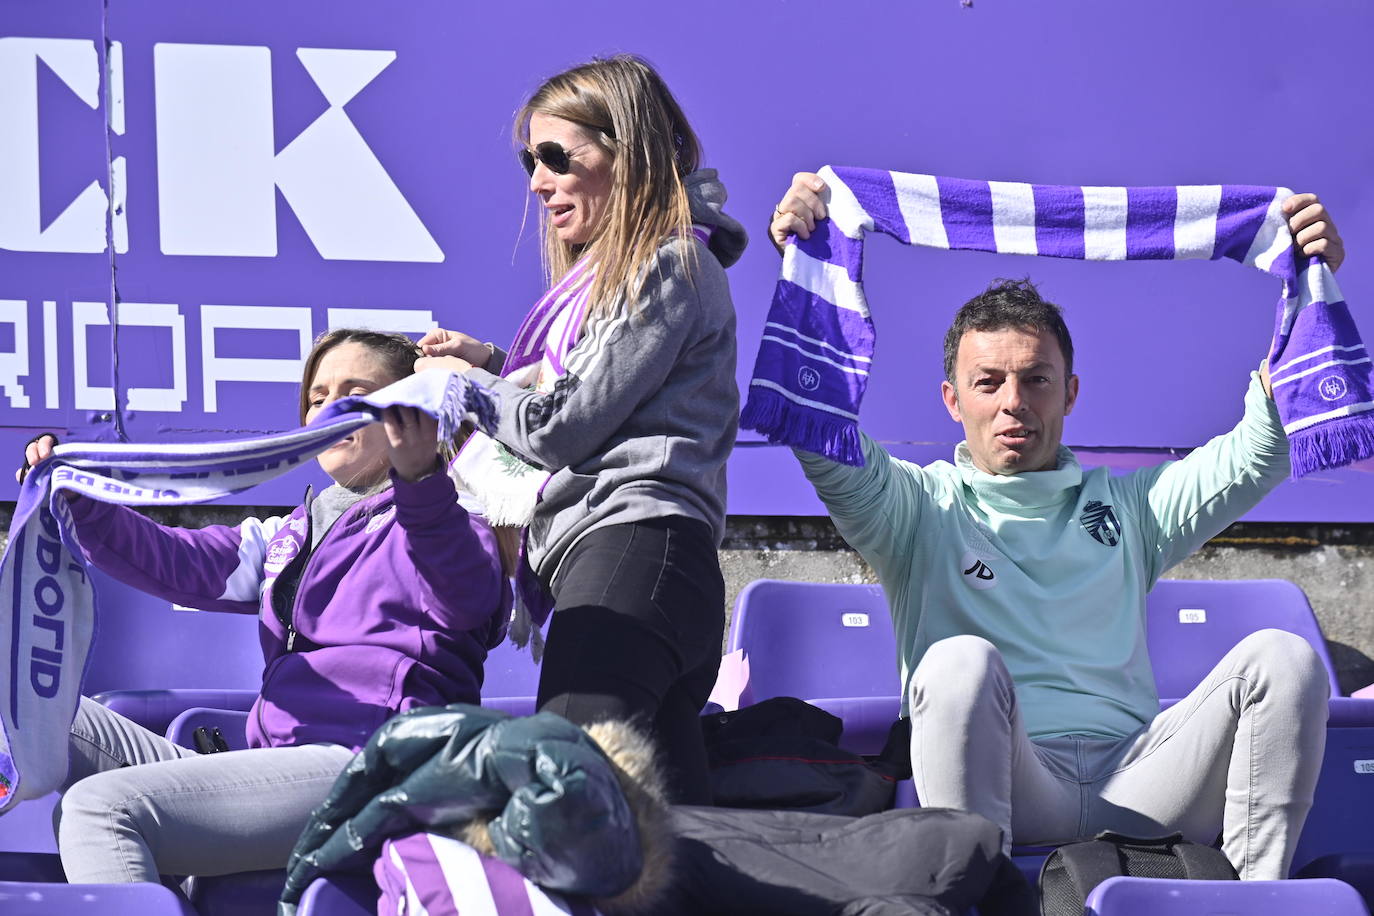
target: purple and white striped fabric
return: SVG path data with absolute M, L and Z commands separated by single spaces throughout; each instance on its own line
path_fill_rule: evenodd
M 567 359 L 579 340 L 590 305 L 591 286 L 596 272 L 595 266 L 580 261 L 534 305 L 518 329 L 502 369 L 502 377 L 523 388 L 532 388 L 542 392 L 552 391 L 557 381 L 565 376 Z M 478 431 L 468 438 L 453 465 L 464 486 L 482 502 L 487 520 L 496 526 L 521 527 L 528 525 L 549 472 L 529 464 L 490 437 Z
M 553 354 L 557 361 L 555 367 L 558 375 L 562 375 L 562 360 L 576 342 L 587 308 L 591 284 L 595 275 L 595 266 L 579 261 L 535 304 L 521 324 L 508 351 L 502 375 L 509 377 Z M 555 318 L 565 310 L 571 311 L 574 319 L 562 323 L 563 332 L 550 341 L 549 336 Z
M 504 862 L 478 854 L 472 847 L 454 839 L 424 832 L 385 841 L 373 872 L 381 891 L 378 912 L 398 916 L 570 916 L 598 916 L 598 911 L 589 905 L 541 889 Z
M 528 528 L 550 472 L 527 463 L 496 440 L 479 432 L 472 434 L 452 465 L 465 488 L 481 501 L 486 519 L 494 526 L 522 528 L 515 582 L 515 607 L 508 633 L 512 642 L 519 647 L 530 646 L 533 660 L 539 662 L 544 648 L 540 629 L 553 609 L 553 600 L 528 564 Z M 517 331 L 502 369 L 502 377 L 521 387 L 550 393 L 566 374 L 569 355 L 581 339 L 591 304 L 591 292 L 597 266 L 580 260 L 532 308 Z M 708 245 L 714 228 L 693 223 L 692 235 L 704 245 Z
M 552 364 L 547 367 L 556 379 L 565 373 L 564 360 L 579 338 L 587 312 L 592 282 L 595 277 L 596 267 L 579 260 L 565 275 L 547 291 L 529 312 L 518 329 L 509 350 L 502 371 L 502 377 L 512 377 L 527 367 L 546 359 Z M 694 224 L 691 230 L 694 237 L 704 245 L 708 245 L 713 231 L 712 227 Z M 559 322 L 559 329 L 550 340 L 556 317 L 566 310 L 571 314 L 568 320 Z
M 1280 203 L 1292 192 L 1282 188 L 1229 185 L 1156 187 L 1079 187 L 958 179 L 869 169 L 824 167 L 819 173 L 828 186 L 830 219 L 819 224 L 809 239 L 788 242 L 740 424 L 770 438 L 851 465 L 863 464 L 857 423 L 874 351 L 874 330 L 861 282 L 865 233 L 879 231 L 905 243 L 938 248 L 1096 260 L 1228 258 L 1270 273 L 1284 282 L 1269 358 L 1274 394 L 1289 440 L 1294 476 L 1341 466 L 1374 455 L 1374 387 L 1371 383 L 1371 360 L 1329 268 L 1318 257 L 1299 263 Z
M 516 646 L 530 645 L 535 662 L 542 658 L 543 644 L 539 628 L 552 610 L 552 603 L 527 562 L 527 528 L 550 473 L 521 459 L 495 439 L 479 431 L 470 436 L 453 462 L 453 470 L 465 488 L 480 501 L 485 517 L 491 525 L 522 529 L 515 581 L 516 599 L 508 634 Z M 579 341 L 591 303 L 590 294 L 597 266 L 579 260 L 531 309 L 516 332 L 501 373 L 502 377 L 521 387 L 549 392 L 566 373 L 568 356 Z
M 452 373 L 432 371 L 411 376 L 364 397 L 345 398 L 327 405 L 312 425 L 285 433 L 230 442 L 165 445 L 72 443 L 57 446 L 52 457 L 33 468 L 23 482 L 0 567 L 0 656 L 8 660 L 8 676 L 0 682 L 0 812 L 23 800 L 43 796 L 62 784 L 68 767 L 68 731 L 77 706 L 88 650 L 96 628 L 97 603 L 62 490 L 121 505 L 186 505 L 210 501 L 248 488 L 285 473 L 361 427 L 380 419 L 381 410 L 390 406 L 416 407 L 439 419 L 439 437 L 450 438 L 466 417 L 490 428 L 496 417 L 494 398 L 488 390 Z

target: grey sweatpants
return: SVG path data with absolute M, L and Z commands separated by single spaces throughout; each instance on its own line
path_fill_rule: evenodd
M 1210 845 L 1221 833 L 1223 850 L 1244 880 L 1287 878 L 1297 840 L 1311 804 L 1324 749 L 1329 686 L 1321 661 L 1303 638 L 1278 630 L 1262 630 L 1238 643 L 1191 694 L 1135 733 L 1118 740 L 1075 736 L 1031 741 L 1024 729 L 1011 678 L 999 653 L 987 640 L 973 636 L 950 637 L 931 646 L 913 673 L 910 686 L 913 775 L 920 803 L 981 813 L 1003 828 L 1005 845 L 1061 843 L 1090 837 L 1105 829 L 1146 838 L 1179 831 L 1188 839 Z
M 71 883 L 158 882 L 160 875 L 215 875 L 283 867 L 313 808 L 324 800 L 336 777 L 354 754 L 348 747 L 321 744 L 198 755 L 83 697 L 71 729 L 69 778 L 54 815 L 62 864 Z

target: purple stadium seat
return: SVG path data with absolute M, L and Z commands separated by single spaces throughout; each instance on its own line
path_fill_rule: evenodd
M 95 694 L 92 699 L 155 732 L 166 734 L 173 721 L 186 710 L 194 708 L 220 709 L 248 712 L 257 696 L 257 689 L 218 690 L 196 689 L 135 689 L 131 690 L 111 690 Z
M 489 651 L 484 667 L 484 680 L 481 693 L 482 705 L 515 715 L 528 715 L 534 713 L 540 668 L 534 661 L 528 647 L 520 649 L 507 640 Z
M 1356 851 L 1330 854 L 1312 861 L 1294 872 L 1293 878 L 1338 878 L 1350 884 L 1359 891 L 1367 907 L 1374 908 L 1374 851 Z
M 1259 628 L 1279 628 L 1302 635 L 1315 649 L 1327 669 L 1331 690 L 1326 749 L 1313 805 L 1293 858 L 1295 873 L 1340 877 L 1374 900 L 1374 869 L 1358 863 L 1364 850 L 1374 850 L 1369 824 L 1374 823 L 1374 700 L 1342 697 L 1320 627 L 1303 592 L 1296 586 L 1283 580 L 1223 581 L 1161 580 L 1149 597 L 1148 637 L 1151 657 L 1161 697 L 1183 697 L 1237 641 Z M 1324 862 L 1323 870 L 1310 872 L 1305 868 L 1316 859 Z
M 10 852 L 0 852 L 0 880 L 18 882 L 65 883 L 66 877 L 58 853 Z
M 379 890 L 374 880 L 369 876 L 339 875 L 315 879 L 306 889 L 302 897 L 297 916 L 374 916 L 378 907 Z
M 1325 875 L 1341 878 L 1355 885 L 1369 900 L 1374 900 L 1374 770 L 1374 700 L 1337 697 L 1330 702 L 1326 747 L 1312 808 L 1297 846 L 1293 862 L 1295 873 L 1304 873 L 1313 860 L 1325 860 Z
M 0 887 L 4 887 L 6 882 L 65 882 L 65 875 L 58 856 L 52 822 L 53 807 L 59 797 L 56 792 L 43 797 L 23 802 L 0 818 Z M 0 913 L 10 914 L 4 890 L 0 891 Z M 36 910 L 16 909 L 12 912 L 40 912 Z
M 251 916 L 271 911 L 285 881 L 285 871 L 276 870 L 192 879 L 190 898 L 202 916 Z M 490 652 L 486 661 L 482 705 L 523 716 L 534 712 L 539 670 L 526 649 L 518 649 L 506 641 Z M 375 882 L 368 876 L 332 876 L 314 881 L 303 895 L 297 916 L 372 916 L 376 911 L 378 892 Z M 232 750 L 246 746 L 244 727 L 248 713 L 224 708 L 192 708 L 182 711 L 167 725 L 166 737 L 180 745 L 194 747 L 193 732 L 199 726 L 219 726 Z
M 91 570 L 99 601 L 99 628 L 91 648 L 82 691 L 157 732 L 164 733 L 173 718 L 190 706 L 248 707 L 260 686 L 262 663 L 256 616 L 175 610 L 170 604 L 125 586 L 97 570 Z M 52 830 L 54 796 L 28 801 L 0 819 L 0 879 L 15 881 L 64 881 Z M 40 895 L 46 909 L 16 910 L 12 912 L 172 913 L 156 901 L 129 891 L 100 891 L 87 891 L 97 903 L 78 910 L 80 899 L 53 896 L 64 892 L 45 888 Z M 8 902 L 0 904 L 0 912 L 9 913 Z
M 757 580 L 745 588 L 737 599 L 728 650 L 744 650 L 750 678 L 741 699 L 742 705 L 780 694 L 804 698 L 845 718 L 847 733 L 856 728 L 873 734 L 845 737 L 846 744 L 859 743 L 866 752 L 877 751 L 899 703 L 896 650 L 886 601 L 879 586 Z M 1302 635 L 1314 647 L 1327 669 L 1334 696 L 1339 694 L 1334 667 L 1312 610 L 1299 587 L 1282 580 L 1161 580 L 1147 598 L 1148 642 L 1160 697 L 1184 697 L 1241 638 L 1261 628 L 1279 628 Z
M 250 916 L 271 911 L 286 877 L 281 870 L 192 878 L 190 897 L 201 916 Z M 539 670 L 526 650 L 518 650 L 509 643 L 504 643 L 488 655 L 482 704 L 518 715 L 533 713 Z M 338 876 L 315 881 L 303 896 L 298 916 L 370 916 L 375 910 L 378 892 L 371 877 Z M 187 747 L 194 747 L 193 733 L 198 726 L 219 727 L 231 749 L 246 748 L 247 707 L 257 692 L 246 690 L 245 702 L 223 704 L 234 708 L 191 708 L 180 711 L 165 728 L 168 739 Z M 168 700 L 202 697 L 217 705 L 227 692 L 175 691 Z M 126 691 L 119 702 L 156 704 L 159 700 L 155 691 Z M 233 700 L 236 695 L 227 691 L 228 699 Z
M 286 874 L 284 869 L 240 873 L 220 876 L 196 876 L 186 881 L 187 895 L 199 916 L 260 916 L 276 912 L 276 903 L 285 884 Z
M 759 580 L 748 585 L 738 596 L 731 626 L 728 651 L 743 650 L 750 677 L 739 702 L 744 705 L 774 696 L 795 696 L 840 715 L 846 723 L 841 745 L 862 754 L 879 752 L 901 705 L 895 644 L 886 600 L 879 586 Z
M 0 853 L 56 853 L 56 846 L 52 828 L 52 810 L 58 798 L 58 793 L 52 793 L 44 797 L 23 802 L 4 815 L 0 817 Z M 19 878 L 0 864 L 0 880 L 29 880 Z
M 0 911 L 7 916 L 199 916 L 196 912 L 172 891 L 159 884 L 78 885 L 0 881 Z
M 262 661 L 255 616 L 173 610 L 168 603 L 137 592 L 95 570 L 102 625 L 92 648 L 83 691 L 117 712 L 186 747 L 194 747 L 193 733 L 198 726 L 219 726 L 232 750 L 246 747 L 244 724 L 261 682 Z M 0 880 L 60 882 L 64 880 L 50 824 L 55 795 L 25 803 L 0 819 Z M 202 916 L 237 916 L 271 911 L 285 873 L 271 871 L 191 879 L 191 898 Z M 483 703 L 517 715 L 533 713 L 539 672 L 528 651 L 504 643 L 488 655 Z M 322 891 L 329 900 L 339 889 L 327 887 Z M 120 914 L 117 901 L 107 911 Z
M 146 595 L 92 569 L 99 605 L 99 623 L 82 686 L 85 694 L 155 732 L 164 733 L 172 719 L 189 707 L 248 708 L 261 684 L 262 660 L 256 616 L 174 609 L 168 602 Z
M 217 708 L 193 707 L 184 711 L 174 718 L 165 731 L 167 739 L 183 747 L 195 749 L 194 731 L 202 726 L 208 729 L 219 728 L 230 750 L 239 750 L 248 748 L 246 729 L 249 712 Z
M 1320 914 L 1324 916 L 1368 916 L 1368 911 L 1355 889 L 1340 881 L 1328 879 L 1271 881 L 1205 881 L 1114 877 L 1097 886 L 1086 899 L 1085 916 L 1235 916 L 1293 916 L 1297 914 Z
M 1160 697 L 1177 699 L 1187 695 L 1240 640 L 1259 629 L 1281 629 L 1304 637 L 1313 647 L 1327 669 L 1333 697 L 1341 693 L 1321 629 L 1302 590 L 1289 581 L 1273 579 L 1267 580 L 1160 580 L 1147 597 L 1147 633 L 1149 652 Z
M 743 649 L 749 666 L 749 680 L 741 704 L 783 694 L 804 698 L 846 720 L 845 746 L 868 754 L 878 751 L 900 704 L 895 645 L 886 600 L 878 586 L 758 580 L 740 592 L 731 629 L 729 650 Z M 1147 598 L 1148 641 L 1160 697 L 1184 697 L 1241 638 L 1256 630 L 1271 627 L 1298 633 L 1310 642 L 1327 668 L 1334 695 L 1340 692 L 1319 626 L 1300 588 L 1283 580 L 1192 581 L 1161 580 Z
M 174 610 L 171 605 L 117 582 L 98 570 L 91 570 L 98 597 L 99 624 L 83 682 L 83 692 L 88 695 L 118 689 L 258 689 L 263 667 L 256 615 Z
M 1332 663 L 1319 627 L 1302 590 L 1285 581 L 1209 581 L 1161 580 L 1148 598 L 1148 639 L 1163 708 L 1189 692 L 1237 641 L 1257 629 L 1272 627 L 1299 633 L 1311 643 L 1324 663 L 1333 689 L 1326 754 L 1314 804 L 1294 859 L 1295 871 L 1318 859 L 1326 862 L 1323 875 L 1345 878 L 1374 900 L 1374 856 L 1363 866 L 1362 850 L 1374 850 L 1374 790 L 1374 701 L 1339 697 Z M 776 695 L 799 696 L 845 719 L 844 746 L 863 753 L 877 752 L 899 705 L 894 643 L 886 603 L 878 587 L 759 580 L 739 594 L 728 649 L 742 649 L 748 661 L 748 684 L 741 698 L 742 705 Z M 908 783 L 899 785 L 897 806 L 916 805 L 915 794 Z M 1035 861 L 1018 848 L 1016 862 L 1029 868 Z

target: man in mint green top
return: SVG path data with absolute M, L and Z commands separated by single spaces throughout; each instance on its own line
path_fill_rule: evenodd
M 1106 829 L 1143 836 L 1177 831 L 1206 844 L 1222 833 L 1224 850 L 1244 879 L 1286 878 L 1319 771 L 1325 737 L 1327 677 L 1315 653 L 1302 638 L 1271 629 L 1256 633 L 1236 646 L 1188 697 L 1161 714 L 1146 646 L 1144 596 L 1163 573 L 1242 515 L 1289 474 L 1288 444 L 1268 389 L 1267 366 L 1253 374 L 1239 425 L 1183 458 L 1117 477 L 1102 467 L 1086 473 L 1061 441 L 1063 424 L 1078 395 L 1071 338 L 1058 309 L 1025 282 L 999 282 L 961 308 L 945 339 L 944 404 L 966 433 L 953 461 L 921 466 L 898 460 L 864 435 L 865 466 L 852 468 L 800 450 L 796 453 L 841 534 L 878 572 L 891 607 L 904 689 L 903 712 L 911 716 L 913 774 L 922 804 L 976 811 L 1002 826 L 1005 845 L 1068 842 Z M 1315 198 L 1298 194 L 1287 203 L 1298 240 L 1339 266 L 1340 240 Z M 773 237 L 811 228 L 802 216 L 824 216 L 812 177 L 800 174 L 774 215 Z

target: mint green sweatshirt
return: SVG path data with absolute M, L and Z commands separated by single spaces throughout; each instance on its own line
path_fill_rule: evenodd
M 876 570 L 889 600 L 898 649 L 905 715 L 910 674 L 930 644 L 948 637 L 968 633 L 986 638 L 999 649 L 1015 682 L 1024 723 L 1032 739 L 1071 735 L 1119 739 L 1135 731 L 1158 714 L 1158 700 L 1145 640 L 1145 595 L 1163 573 L 1248 511 L 1289 473 L 1288 444 L 1274 404 L 1267 396 L 1253 373 L 1240 424 L 1181 459 L 1116 477 L 1103 467 L 1085 473 L 1070 449 L 1061 447 L 1057 469 L 1006 476 L 987 475 L 973 468 L 965 442 L 957 446 L 954 464 L 942 461 L 923 467 L 897 459 L 864 435 L 865 466 L 856 469 L 800 450 L 795 453 L 842 535 Z

